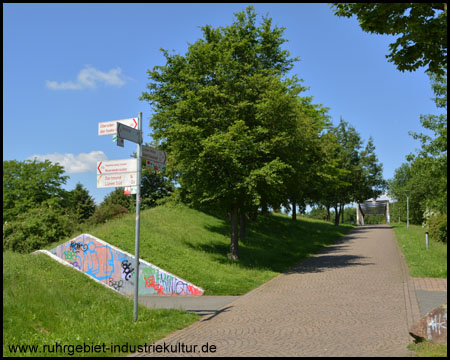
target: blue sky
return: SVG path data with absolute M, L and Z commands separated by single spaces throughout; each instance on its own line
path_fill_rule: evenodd
M 214 27 L 230 25 L 234 19 L 233 14 L 246 8 L 246 3 L 223 4 L 3 4 L 3 160 L 49 159 L 64 165 L 68 181 L 65 188 L 71 190 L 80 181 L 99 204 L 113 188 L 96 189 L 96 161 L 127 159 L 136 149 L 136 144 L 126 141 L 124 148 L 116 146 L 111 136 L 98 136 L 98 123 L 134 117 L 143 112 L 144 141 L 151 141 L 149 123 L 152 112 L 149 104 L 138 99 L 148 84 L 147 70 L 165 63 L 160 47 L 184 55 L 189 44 L 202 37 L 201 27 L 208 24 Z M 420 123 L 420 114 L 440 114 L 434 103 L 429 79 L 422 68 L 413 73 L 399 71 L 385 57 L 395 37 L 364 33 L 355 18 L 348 19 L 335 16 L 328 4 L 263 4 L 254 4 L 259 24 L 262 16 L 268 14 L 274 25 L 285 27 L 284 38 L 289 40 L 284 46 L 292 56 L 301 58 L 292 71 L 310 88 L 305 94 L 314 96 L 313 102 L 329 107 L 333 123 L 337 124 L 341 117 L 355 127 L 365 142 L 372 135 L 379 161 L 383 163 L 385 179 L 392 178 L 395 171 L 420 144 L 408 135 L 408 131 L 425 132 Z

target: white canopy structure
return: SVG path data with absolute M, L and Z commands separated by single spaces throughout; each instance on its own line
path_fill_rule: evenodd
M 389 200 L 378 200 L 370 199 L 360 203 L 356 203 L 356 207 L 357 225 L 364 225 L 364 215 L 385 215 L 385 223 L 388 224 L 390 223 Z

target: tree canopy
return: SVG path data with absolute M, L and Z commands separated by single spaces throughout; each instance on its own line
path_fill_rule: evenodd
M 28 160 L 21 162 L 15 160 L 3 161 L 3 222 L 12 220 L 22 213 L 39 206 L 45 202 L 49 202 L 53 207 L 64 207 L 62 200 L 66 198 L 67 193 L 61 186 L 66 183 L 68 176 L 63 176 L 64 171 L 62 166 L 57 164 L 53 164 L 48 160 L 40 162 L 35 159 L 32 161 Z
M 331 124 L 326 108 L 312 103 L 312 97 L 301 96 L 306 89 L 297 75 L 287 76 L 297 58 L 291 58 L 289 52 L 281 47 L 287 40 L 283 38 L 284 28 L 273 26 L 270 17 L 264 17 L 258 26 L 253 6 L 249 6 L 246 10 L 236 13 L 234 22 L 228 26 L 214 28 L 209 25 L 202 27 L 203 37 L 191 44 L 184 55 L 172 54 L 162 49 L 167 64 L 148 70 L 149 83 L 139 99 L 149 102 L 155 112 L 150 121 L 155 145 L 168 152 L 167 174 L 181 186 L 177 190 L 184 201 L 193 205 L 207 205 L 226 210 L 231 217 L 231 235 L 230 258 L 238 259 L 238 220 L 240 216 L 242 238 L 247 213 L 290 205 L 295 210 L 297 205 L 304 207 L 307 202 L 323 198 L 319 185 L 322 178 L 345 184 L 339 177 L 345 173 L 341 165 L 348 158 L 335 159 L 334 155 L 345 144 L 337 142 L 324 147 L 326 130 Z M 368 163 L 357 165 L 370 171 L 373 146 L 366 149 Z M 358 179 L 370 181 L 369 177 L 361 174 Z
M 432 136 L 424 134 L 410 133 L 413 137 L 421 142 L 421 147 L 416 154 L 411 154 L 407 156 L 407 163 L 402 164 L 396 171 L 394 177 L 389 182 L 389 192 L 404 207 L 406 191 L 410 193 L 410 200 L 412 203 L 413 214 L 412 218 L 413 222 L 421 224 L 425 217 L 425 213 L 430 211 L 445 214 L 447 213 L 447 118 L 446 114 L 436 115 L 421 115 L 421 122 L 424 128 L 433 132 Z M 435 94 L 434 100 L 436 104 L 437 108 L 447 109 L 447 89 L 446 76 L 431 74 L 430 76 L 433 90 Z
M 420 67 L 426 67 L 429 72 L 442 75 L 447 67 L 447 14 L 446 3 L 332 3 L 336 16 L 347 17 L 356 16 L 363 31 L 378 34 L 398 35 L 396 41 L 389 45 L 390 53 L 386 56 L 389 61 L 394 63 L 399 71 L 413 71 Z

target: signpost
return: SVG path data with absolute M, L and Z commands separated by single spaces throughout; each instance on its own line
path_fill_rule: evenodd
M 142 145 L 142 114 L 140 111 L 138 117 L 134 118 L 104 122 L 98 124 L 98 135 L 112 135 L 116 137 L 118 146 L 124 147 L 124 140 L 135 142 L 137 145 L 137 159 L 102 161 L 97 163 L 97 188 L 116 187 L 125 187 L 124 195 L 136 193 L 136 221 L 135 242 L 134 305 L 134 321 L 136 322 L 138 318 L 138 300 L 139 278 L 139 251 L 140 229 L 140 194 L 142 157 L 146 159 L 146 166 L 150 166 L 157 170 L 165 169 L 167 154 L 163 151 L 148 146 Z
M 130 173 L 113 174 L 107 175 L 97 175 L 97 188 L 120 187 L 137 186 L 138 176 L 137 172 L 132 172 Z
M 126 159 L 122 160 L 103 161 L 97 162 L 97 175 L 115 174 L 122 173 L 137 172 L 137 159 Z
M 128 118 L 130 119 L 114 120 L 115 121 L 102 122 L 98 124 L 98 134 L 99 136 L 106 135 L 115 135 L 116 133 L 116 123 L 120 123 L 128 126 L 134 128 L 132 129 L 137 129 L 138 125 L 137 118 Z
M 139 129 L 135 129 L 129 126 L 123 124 L 117 121 L 116 125 L 117 129 L 116 131 L 118 143 L 119 143 L 119 139 L 129 140 L 138 144 L 142 143 L 141 135 L 141 131 Z
M 135 243 L 135 261 L 136 259 L 135 268 L 136 274 L 135 278 L 134 305 L 134 321 L 137 322 L 138 316 L 138 299 L 139 277 L 139 249 L 140 227 L 140 196 L 141 174 L 141 152 L 142 146 L 141 144 L 142 140 L 142 136 L 140 134 L 142 127 L 142 112 L 139 112 L 138 120 L 138 124 L 137 128 L 139 132 L 139 141 L 137 144 L 137 160 L 138 172 L 137 170 L 138 180 L 136 192 L 136 220 Z
M 106 161 L 97 163 L 97 188 L 114 187 L 133 187 L 128 191 L 136 193 L 136 220 L 135 243 L 135 268 L 134 279 L 135 283 L 134 294 L 134 321 L 136 322 L 138 318 L 138 300 L 139 278 L 139 249 L 140 227 L 140 195 L 141 173 L 142 117 L 141 111 L 137 118 L 133 118 L 113 121 L 103 122 L 98 124 L 98 136 L 109 135 L 116 135 L 118 146 L 124 147 L 124 140 L 128 140 L 137 143 L 137 158 L 133 159 Z
M 142 148 L 142 157 L 147 160 L 146 161 L 146 167 L 148 167 L 152 168 L 156 170 L 164 170 L 166 165 L 167 155 L 167 153 L 163 151 L 153 148 L 149 146 L 143 145 Z

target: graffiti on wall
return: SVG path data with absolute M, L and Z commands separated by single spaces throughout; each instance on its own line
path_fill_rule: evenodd
M 88 234 L 82 234 L 76 238 L 61 245 L 51 250 L 54 255 L 75 267 L 87 275 L 126 295 L 132 295 L 134 291 L 135 277 L 135 261 L 133 256 L 112 246 L 107 243 Z M 152 295 L 202 295 L 204 291 L 200 288 L 185 281 L 151 264 L 140 259 L 139 266 L 139 294 Z

